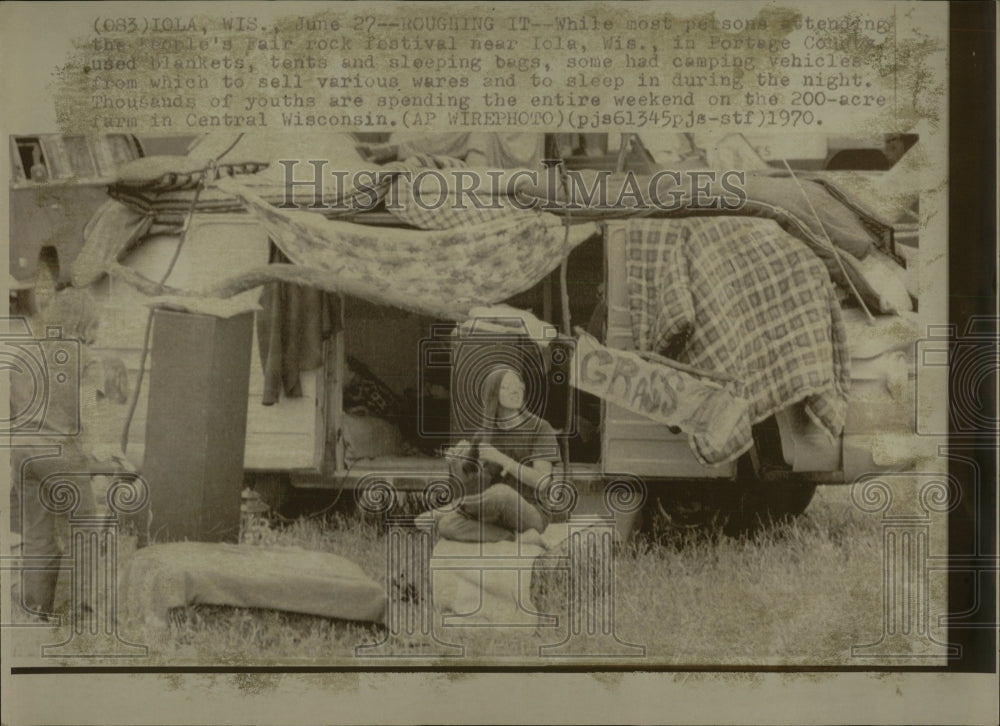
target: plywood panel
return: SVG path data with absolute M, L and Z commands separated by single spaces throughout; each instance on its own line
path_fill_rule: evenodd
M 153 361 L 143 474 L 150 488 L 151 535 L 158 540 L 235 541 L 238 534 L 246 425 L 247 388 L 253 315 L 247 312 L 228 319 L 168 311 L 155 312 L 156 339 L 151 354 Z

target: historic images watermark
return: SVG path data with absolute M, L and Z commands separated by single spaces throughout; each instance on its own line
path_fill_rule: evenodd
M 0 411 L 0 434 L 14 438 L 36 436 L 45 432 L 64 437 L 80 434 L 81 341 L 70 338 L 64 338 L 60 326 L 50 326 L 44 332 L 44 337 L 35 337 L 24 317 L 0 319 L 0 370 L 9 376 L 11 399 L 10 411 Z M 56 399 L 61 403 L 57 408 L 51 405 Z
M 144 658 L 148 656 L 148 646 L 126 641 L 119 632 L 121 608 L 118 577 L 118 547 L 123 519 L 144 510 L 148 503 L 148 486 L 137 473 L 88 471 L 84 472 L 59 472 L 47 476 L 35 492 L 22 493 L 20 504 L 22 522 L 31 506 L 39 506 L 51 517 L 66 517 L 68 521 L 68 552 L 54 559 L 49 555 L 36 555 L 29 552 L 0 557 L 0 570 L 13 579 L 10 620 L 5 615 L 0 621 L 0 627 L 29 628 L 63 625 L 62 617 L 35 610 L 25 599 L 25 589 L 33 576 L 69 576 L 70 598 L 66 614 L 68 630 L 60 629 L 63 641 L 41 645 L 41 657 L 78 658 Z M 81 504 L 92 495 L 90 479 L 95 476 L 114 477 L 106 493 L 106 511 L 91 511 Z M 58 456 L 58 449 L 51 449 L 33 458 Z M 36 495 L 39 502 L 28 506 L 25 497 Z M 32 460 L 25 459 L 24 467 Z
M 525 419 L 528 425 L 508 428 L 507 436 L 533 437 L 537 434 L 541 415 L 560 398 L 565 398 L 569 413 L 561 430 L 563 435 L 572 436 L 577 432 L 577 391 L 569 385 L 573 378 L 570 367 L 575 364 L 576 339 L 559 335 L 555 326 L 527 318 L 500 315 L 473 318 L 457 328 L 449 324 L 431 325 L 430 335 L 419 342 L 418 375 L 422 380 L 448 382 L 451 390 L 451 411 L 447 421 L 435 419 L 422 398 L 418 403 L 418 422 L 420 434 L 428 437 L 471 438 L 481 433 L 486 403 L 483 394 L 484 382 L 494 372 L 501 369 L 517 371 L 523 385 L 522 402 L 525 409 L 535 414 L 537 418 Z
M 559 170 L 560 159 L 541 160 L 547 170 L 520 169 L 512 172 L 503 169 L 427 168 L 416 171 L 405 169 L 348 171 L 328 168 L 330 160 L 314 159 L 304 161 L 283 159 L 278 162 L 284 167 L 285 197 L 279 209 L 298 209 L 304 207 L 296 198 L 295 189 L 312 189 L 314 201 L 306 207 L 312 210 L 369 212 L 384 203 L 386 210 L 402 210 L 410 201 L 425 212 L 447 208 L 455 210 L 484 210 L 509 208 L 547 211 L 567 209 L 610 208 L 670 212 L 684 208 L 693 209 L 733 211 L 742 208 L 748 199 L 745 189 L 746 172 L 734 170 L 683 170 L 663 169 L 642 177 L 630 171 L 616 176 L 609 170 L 603 169 L 586 176 L 578 170 Z M 562 199 L 546 199 L 517 193 L 522 187 L 541 185 L 553 191 L 562 190 Z M 333 204 L 324 203 L 324 191 L 331 180 L 336 198 L 350 201 Z M 408 182 L 413 192 L 405 202 L 398 193 L 401 185 L 388 183 L 394 179 Z M 312 178 L 296 176 L 299 165 Z M 382 187 L 387 187 L 385 197 L 379 192 Z
M 101 470 L 89 461 L 79 442 L 83 434 L 81 376 L 85 354 L 80 339 L 64 338 L 58 325 L 45 328 L 43 337 L 34 335 L 26 318 L 17 317 L 0 320 L 0 370 L 9 377 L 11 408 L 0 424 L 11 459 L 12 528 L 21 535 L 16 553 L 0 555 L 0 571 L 13 596 L 9 612 L 0 613 L 0 627 L 48 627 L 63 620 L 51 612 L 59 577 L 69 575 L 68 634 L 64 641 L 41 646 L 42 657 L 146 657 L 147 647 L 126 642 L 118 633 L 118 538 L 122 516 L 130 516 L 147 507 L 148 487 L 140 475 L 118 469 Z M 91 483 L 96 476 L 111 481 L 103 495 L 104 507 L 97 506 Z M 66 545 L 61 546 L 56 531 L 58 519 L 67 519 Z
M 948 556 L 933 553 L 931 532 L 935 523 L 942 524 L 937 514 L 946 514 L 957 505 L 960 494 L 958 481 L 951 475 L 932 472 L 877 473 L 860 479 L 852 487 L 852 502 L 862 511 L 881 515 L 883 569 L 882 594 L 882 631 L 874 641 L 852 646 L 851 655 L 856 658 L 911 659 L 916 661 L 960 655 L 955 646 L 937 640 L 934 635 L 930 572 L 933 564 L 947 565 Z
M 642 658 L 646 648 L 620 640 L 615 629 L 615 561 L 617 550 L 616 518 L 636 513 L 646 499 L 646 484 L 636 476 L 604 474 L 557 465 L 539 477 L 534 468 L 535 460 L 559 460 L 553 431 L 541 415 L 561 392 L 566 395 L 566 432 L 576 432 L 575 390 L 569 386 L 575 361 L 573 340 L 560 337 L 555 327 L 536 320 L 499 314 L 478 316 L 459 327 L 442 326 L 420 343 L 420 370 L 431 380 L 449 380 L 453 396 L 450 429 L 442 430 L 421 416 L 421 433 L 462 440 L 445 451 L 448 470 L 422 489 L 422 515 L 401 515 L 395 481 L 421 476 L 419 472 L 397 475 L 371 474 L 357 483 L 357 503 L 362 510 L 381 517 L 386 529 L 387 549 L 385 574 L 388 597 L 385 638 L 377 644 L 356 647 L 357 657 L 465 657 L 467 647 L 453 642 L 463 629 L 504 628 L 534 632 L 539 638 L 538 657 Z M 472 607 L 462 607 L 435 596 L 456 581 L 473 582 L 478 595 Z M 581 507 L 581 490 L 601 495 L 597 507 Z M 538 547 L 542 531 L 558 530 L 562 540 Z M 486 614 L 488 593 L 500 591 L 503 605 Z M 438 547 L 439 527 L 461 542 Z M 516 460 L 496 451 L 505 440 Z

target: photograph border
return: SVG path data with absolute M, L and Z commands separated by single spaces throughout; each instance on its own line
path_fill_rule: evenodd
M 353 666 L 93 666 L 13 667 L 7 671 L 16 684 L 18 676 L 134 674 L 394 674 L 439 673 L 445 674 L 684 673 L 759 674 L 838 673 L 993 674 L 997 672 L 996 592 L 998 565 L 997 548 L 997 430 L 970 432 L 956 430 L 954 416 L 949 416 L 948 444 L 940 454 L 949 459 L 949 473 L 959 482 L 962 505 L 948 512 L 948 617 L 963 624 L 947 626 L 947 643 L 960 646 L 960 655 L 942 665 L 774 666 L 660 666 L 638 663 L 545 664 L 541 658 L 538 665 L 400 665 L 375 663 Z M 997 220 L 996 5 L 990 2 L 970 3 L 951 1 L 949 5 L 948 54 L 948 319 L 954 333 L 949 345 L 975 333 L 976 321 L 985 321 L 997 331 Z M 980 389 L 986 415 L 997 422 L 995 377 Z M 956 384 L 956 372 L 950 372 L 949 393 Z M 966 112 L 971 102 L 977 112 Z

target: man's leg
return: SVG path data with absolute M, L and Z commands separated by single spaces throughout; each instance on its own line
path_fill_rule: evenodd
M 42 503 L 41 484 L 49 477 L 56 474 L 79 475 L 87 471 L 87 462 L 70 451 L 70 455 L 30 458 L 30 453 L 12 457 L 12 464 L 16 467 L 12 473 L 20 479 L 19 494 L 19 513 L 22 536 L 22 551 L 27 560 L 22 571 L 22 603 L 29 611 L 52 613 L 62 554 L 56 534 L 57 515 Z M 96 508 L 93 493 L 87 477 L 75 476 L 76 481 L 80 482 L 79 501 L 73 513 L 80 515 L 93 514 Z
M 25 476 L 20 486 L 20 514 L 22 533 L 22 543 L 21 552 L 24 557 L 21 573 L 21 602 L 15 604 L 35 613 L 53 613 L 54 601 L 61 555 L 55 533 L 56 517 L 42 505 L 39 496 L 39 482 L 32 477 Z

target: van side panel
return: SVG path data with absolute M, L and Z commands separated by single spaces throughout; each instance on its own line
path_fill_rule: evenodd
M 665 426 L 612 404 L 604 403 L 602 446 L 604 470 L 610 472 L 627 472 L 642 476 L 672 478 L 732 478 L 735 474 L 735 463 L 716 467 L 705 466 L 698 462 L 690 448 L 687 434 L 674 434 Z M 635 350 L 629 310 L 625 259 L 626 226 L 619 222 L 609 222 L 606 226 L 607 284 L 606 288 L 608 315 L 606 344 L 610 347 L 625 350 Z

